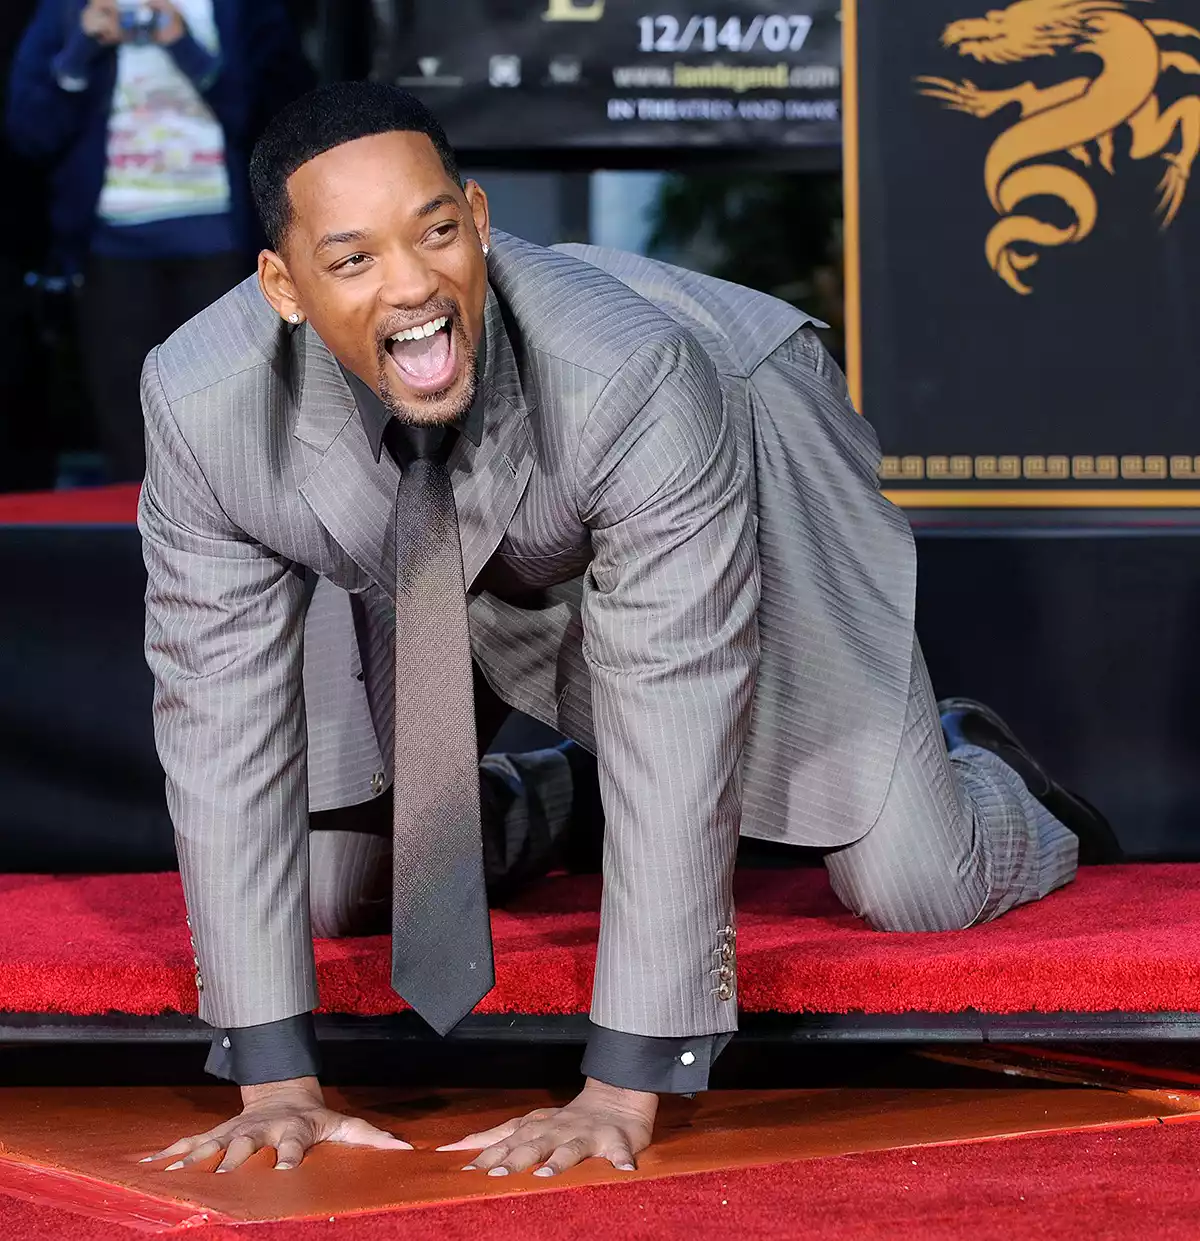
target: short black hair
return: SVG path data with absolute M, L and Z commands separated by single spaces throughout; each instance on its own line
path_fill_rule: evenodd
M 462 187 L 456 159 L 440 122 L 424 104 L 409 92 L 388 83 L 368 81 L 344 81 L 322 86 L 297 99 L 271 120 L 254 148 L 249 170 L 252 194 L 260 222 L 271 246 L 279 251 L 292 222 L 292 206 L 286 184 L 292 173 L 317 156 L 359 138 L 395 131 L 421 133 L 429 137 L 451 181 Z

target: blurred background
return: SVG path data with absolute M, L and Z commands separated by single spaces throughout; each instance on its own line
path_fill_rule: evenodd
M 609 121 L 614 69 L 668 68 L 683 34 L 662 17 L 648 34 L 664 51 L 643 55 L 641 19 L 629 4 L 559 5 L 567 21 L 544 21 L 554 3 L 406 0 L 217 0 L 244 44 L 237 57 L 258 80 L 224 108 L 239 114 L 235 137 L 226 126 L 229 180 L 238 181 L 258 126 L 282 103 L 314 82 L 376 75 L 414 86 L 446 122 L 465 169 L 488 189 L 497 226 L 536 242 L 585 241 L 648 253 L 774 292 L 830 323 L 829 345 L 841 356 L 841 202 L 837 4 L 822 0 L 801 4 L 823 18 L 824 30 L 784 24 L 771 43 L 790 64 L 820 67 L 822 87 L 795 95 L 827 103 L 833 121 Z M 148 228 L 135 211 L 115 226 L 103 216 L 111 184 L 95 205 L 102 134 L 122 96 L 102 80 L 116 56 L 103 46 L 77 50 L 79 21 L 98 0 L 10 0 L 0 17 L 9 104 L 0 239 L 0 303 L 6 329 L 0 339 L 0 491 L 35 490 L 128 481 L 140 477 L 138 454 L 111 403 L 128 404 L 128 385 L 112 374 L 114 353 L 142 354 L 202 306 L 164 304 L 151 279 L 128 279 L 119 268 L 170 264 L 206 248 L 208 267 L 249 274 L 258 239 L 245 227 L 223 243 L 237 254 L 233 266 L 210 238 L 212 216 L 164 214 L 187 209 L 172 202 Z M 71 100 L 95 114 L 48 124 L 44 97 L 57 90 L 65 53 L 84 88 Z M 150 83 L 120 119 L 133 127 L 161 124 Z M 738 12 L 758 6 L 727 3 L 723 47 L 744 31 Z M 142 169 L 154 144 L 129 137 L 126 164 Z M 95 170 L 79 171 L 80 132 L 91 128 Z M 93 216 L 56 229 L 67 199 Z M 114 245 L 111 236 L 131 227 L 159 235 Z M 618 91 L 621 100 L 662 94 L 635 83 Z M 241 208 L 236 183 L 230 196 L 235 217 Z M 163 221 L 184 221 L 164 238 Z M 195 135 L 179 132 L 171 140 L 180 146 Z M 703 92 L 737 98 L 733 88 Z M 604 14 L 600 21 L 579 20 L 590 11 Z M 165 163 L 172 152 L 152 150 Z
M 1072 243 L 1018 248 L 1018 289 L 989 258 L 985 243 L 998 218 L 982 177 L 989 145 L 1022 124 L 1015 88 L 1037 91 L 1120 73 L 1121 34 L 1100 47 L 1081 15 L 1069 43 L 980 63 L 944 31 L 971 18 L 1002 44 L 1006 12 L 958 1 L 726 0 L 714 6 L 607 0 L 9 0 L 0 9 L 6 116 L 0 162 L 0 663 L 0 869 L 152 869 L 173 866 L 173 847 L 150 730 L 150 684 L 141 653 L 143 571 L 133 512 L 142 459 L 137 377 L 145 352 L 252 269 L 259 240 L 246 198 L 246 159 L 271 113 L 315 82 L 374 76 L 410 87 L 442 117 L 466 173 L 488 190 L 495 226 L 535 242 L 586 241 L 651 255 L 771 293 L 814 314 L 884 447 L 883 482 L 916 529 L 920 560 L 919 629 L 939 695 L 970 694 L 994 704 L 1059 777 L 1101 805 L 1136 858 L 1200 858 L 1200 729 L 1191 691 L 1199 682 L 1200 577 L 1196 554 L 1200 387 L 1200 207 L 1187 193 L 1200 132 L 1200 49 L 1187 32 L 1188 0 L 1153 0 L 1163 54 L 1156 142 L 1134 149 L 1127 109 L 1116 106 L 1103 150 L 1062 111 L 1061 151 L 1023 156 L 1071 172 L 1097 205 L 1090 231 L 1074 229 L 1068 201 L 1046 193 L 1028 208 Z M 1130 33 L 1142 38 L 1152 6 L 1130 4 Z

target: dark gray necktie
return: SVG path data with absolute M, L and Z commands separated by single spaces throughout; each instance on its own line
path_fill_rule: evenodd
M 494 985 L 493 952 L 485 886 L 480 818 L 477 736 L 463 566 L 457 511 L 445 461 L 449 446 L 442 428 L 409 428 L 396 440 L 404 468 L 396 500 L 396 692 L 392 986 L 441 1035 L 453 1028 Z

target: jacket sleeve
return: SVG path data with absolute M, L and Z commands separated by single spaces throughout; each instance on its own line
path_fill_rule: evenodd
M 80 89 L 66 89 L 60 82 L 56 62 L 68 43 L 62 0 L 42 0 L 18 47 L 10 74 L 6 118 L 6 130 L 11 144 L 19 154 L 34 160 L 49 161 L 58 156 L 78 134 L 96 105 L 95 94 L 85 81 Z
M 583 652 L 589 668 L 606 828 L 603 899 L 592 1021 L 610 1030 L 665 1038 L 719 1033 L 736 1029 L 732 879 L 741 815 L 740 759 L 748 729 L 758 658 L 759 565 L 750 512 L 748 463 L 741 461 L 713 368 L 694 339 L 684 336 L 642 345 L 600 396 L 583 430 L 577 470 L 577 503 L 592 536 L 593 556 L 583 588 Z
M 221 507 L 177 422 L 160 377 L 158 350 L 147 359 L 141 390 L 146 423 L 147 473 L 138 512 L 147 570 L 146 656 L 155 679 L 154 722 L 199 970 L 200 1017 L 220 1029 L 279 1021 L 313 1009 L 316 999 L 308 894 L 306 731 L 302 684 L 302 642 L 307 593 L 302 569 L 270 551 L 239 529 Z

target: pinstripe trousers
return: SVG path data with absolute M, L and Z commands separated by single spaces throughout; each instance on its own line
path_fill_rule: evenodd
M 832 886 L 841 901 L 878 930 L 915 932 L 957 929 L 988 921 L 1014 907 L 1042 897 L 1074 878 L 1078 840 L 1034 799 L 1017 773 L 988 751 L 966 746 L 948 755 L 922 651 L 915 646 L 905 729 L 881 817 L 863 837 L 824 856 Z M 557 749 L 522 755 L 486 755 L 481 762 L 481 800 L 489 887 L 508 889 L 543 872 L 555 845 L 569 828 L 571 781 L 566 759 Z M 324 936 L 384 933 L 391 914 L 390 798 L 366 805 L 312 816 L 310 889 L 314 934 Z
M 947 753 L 934 694 L 921 650 L 914 639 L 910 692 L 898 756 L 880 817 L 863 837 L 824 856 L 832 886 L 840 901 L 879 930 L 915 932 L 960 929 L 990 920 L 1018 905 L 1042 898 L 1075 877 L 1079 841 L 1029 793 L 1021 777 L 992 753 L 970 745 Z

